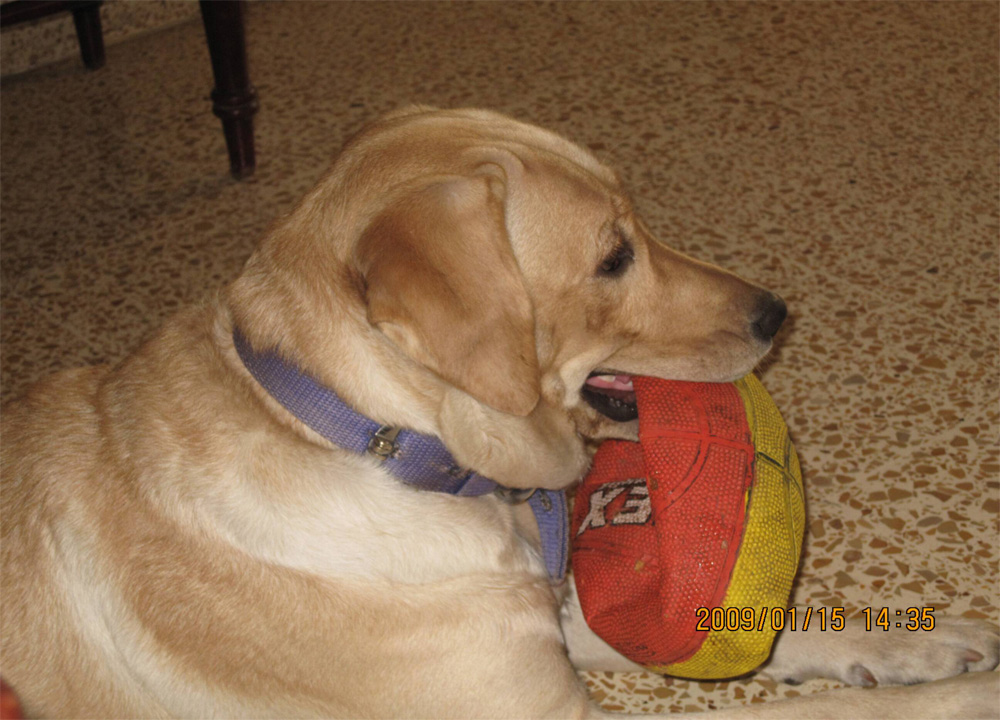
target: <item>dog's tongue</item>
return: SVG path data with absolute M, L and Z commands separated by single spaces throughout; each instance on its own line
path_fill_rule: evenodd
M 596 388 L 610 390 L 618 390 L 628 392 L 633 392 L 632 376 L 626 375 L 612 375 L 598 375 L 590 377 L 586 380 L 586 384 Z

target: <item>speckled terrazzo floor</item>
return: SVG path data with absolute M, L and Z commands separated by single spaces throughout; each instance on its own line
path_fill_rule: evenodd
M 376 113 L 410 102 L 489 106 L 562 131 L 613 161 L 632 188 L 650 225 L 671 244 L 768 285 L 788 299 L 792 315 L 763 377 L 789 422 L 803 464 L 809 503 L 809 536 L 796 601 L 859 609 L 934 605 L 938 612 L 1000 620 L 998 581 L 998 343 L 998 6 L 995 2 L 800 3 L 775 4 L 272 4 L 252 6 L 248 19 L 249 56 L 263 105 L 257 120 L 258 172 L 250 182 L 230 181 L 221 133 L 207 106 L 212 77 L 199 21 L 108 48 L 107 68 L 88 74 L 73 61 L 2 79 L 2 261 L 0 265 L 2 393 L 6 399 L 45 373 L 74 365 L 119 359 L 174 309 L 234 276 L 262 230 L 312 185 L 344 138 Z M 796 688 L 762 679 L 717 684 L 673 681 L 646 674 L 590 675 L 586 678 L 604 706 L 642 711 L 691 710 L 811 692 L 833 685 L 817 680 Z

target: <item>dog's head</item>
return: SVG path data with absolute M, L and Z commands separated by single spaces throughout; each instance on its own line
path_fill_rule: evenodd
M 562 487 L 580 476 L 588 463 L 585 440 L 636 436 L 636 411 L 629 376 L 637 374 L 696 381 L 729 381 L 748 373 L 765 354 L 785 316 L 785 305 L 775 296 L 719 268 L 693 260 L 657 242 L 636 214 L 617 176 L 585 150 L 555 134 L 488 111 L 409 108 L 377 121 L 350 140 L 330 173 L 293 214 L 274 229 L 228 294 L 236 321 L 260 344 L 275 346 L 372 417 L 439 434 L 460 461 L 510 487 Z

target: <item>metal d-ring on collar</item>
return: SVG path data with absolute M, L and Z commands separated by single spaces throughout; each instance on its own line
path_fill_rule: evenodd
M 381 426 L 372 436 L 367 448 L 368 452 L 378 457 L 382 460 L 392 457 L 398 452 L 399 447 L 395 441 L 401 429 L 388 426 Z
M 361 455 L 368 454 L 378 458 L 383 468 L 401 481 L 418 489 L 471 497 L 493 493 L 504 502 L 512 504 L 527 502 L 535 515 L 542 542 L 542 554 L 549 575 L 556 582 L 565 577 L 569 554 L 569 533 L 566 495 L 564 491 L 505 488 L 471 470 L 461 468 L 439 438 L 378 423 L 353 409 L 331 390 L 280 357 L 276 351 L 256 352 L 239 329 L 233 329 L 234 347 L 248 371 L 271 396 L 304 424 L 334 445 Z
M 367 448 L 368 452 L 383 461 L 397 455 L 399 451 L 399 446 L 396 442 L 396 438 L 400 432 L 400 428 L 384 425 L 379 427 L 372 436 Z M 513 488 L 497 485 L 492 493 L 507 505 L 518 505 L 530 500 L 538 492 L 538 488 Z M 472 472 L 456 467 L 450 468 L 449 473 L 455 477 L 472 474 Z M 542 502 L 547 510 L 551 510 L 552 504 L 546 493 L 542 493 Z

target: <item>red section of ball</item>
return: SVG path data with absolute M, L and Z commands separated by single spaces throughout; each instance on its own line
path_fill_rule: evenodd
M 695 653 L 708 633 L 696 630 L 696 608 L 721 606 L 734 567 L 744 529 L 746 493 L 754 478 L 754 449 L 742 400 L 732 384 L 688 383 L 636 377 L 634 383 L 639 411 L 639 443 L 606 441 L 595 456 L 592 470 L 578 490 L 573 520 L 573 570 L 582 608 L 589 626 L 616 650 L 643 665 L 666 665 L 682 661 Z
M 19 720 L 23 717 L 19 701 L 13 689 L 0 678 L 0 720 Z

